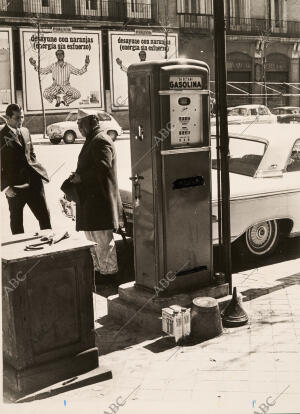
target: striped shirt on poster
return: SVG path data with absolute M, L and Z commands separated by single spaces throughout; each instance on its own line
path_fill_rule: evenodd
M 80 69 L 76 68 L 72 65 L 68 63 L 64 62 L 63 66 L 58 62 L 56 62 L 44 68 L 41 68 L 40 71 L 41 75 L 46 75 L 52 73 L 52 78 L 55 84 L 62 86 L 65 86 L 70 85 L 70 75 L 72 74 L 76 75 L 80 75 L 84 74 L 87 70 L 87 65 L 85 65 Z

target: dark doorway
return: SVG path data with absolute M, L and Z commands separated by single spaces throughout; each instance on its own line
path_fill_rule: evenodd
M 62 14 L 65 15 L 75 15 L 76 13 L 75 0 L 61 0 L 62 10 Z
M 117 0 L 114 1 L 108 1 L 107 6 L 108 4 L 108 16 L 109 16 L 111 20 L 123 20 L 126 16 L 126 7 L 124 2 Z
M 21 0 L 13 0 L 11 1 L 7 1 L 7 11 L 9 12 L 13 12 L 22 13 L 23 11 L 23 1 Z
M 245 71 L 228 71 L 227 74 L 227 82 L 239 82 L 235 86 L 251 94 L 251 84 L 249 83 L 245 84 L 241 82 L 251 82 L 251 72 Z M 227 98 L 228 103 L 228 107 L 251 103 L 251 97 L 244 95 L 240 95 L 244 92 L 239 91 L 235 88 L 229 85 L 227 87 L 227 94 L 229 94 Z M 237 94 L 235 96 L 230 94 Z

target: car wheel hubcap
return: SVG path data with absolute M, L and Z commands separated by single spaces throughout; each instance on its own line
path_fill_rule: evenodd
M 65 135 L 65 141 L 70 142 L 71 142 L 75 139 L 74 138 L 73 134 L 72 134 L 69 133 Z
M 264 254 L 270 250 L 273 246 L 276 240 L 277 234 L 277 223 L 274 221 L 266 221 L 268 222 L 263 222 L 253 226 L 247 231 L 246 236 L 246 242 L 249 249 L 252 253 L 259 254 Z
M 264 224 L 257 225 L 252 227 L 250 231 L 250 240 L 254 246 L 260 246 L 265 244 L 268 240 L 270 235 L 270 231 L 268 223 L 262 223 Z

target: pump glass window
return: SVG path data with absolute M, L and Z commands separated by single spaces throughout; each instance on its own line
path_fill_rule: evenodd
M 262 143 L 262 142 L 236 138 L 234 137 L 230 137 L 229 142 L 229 151 L 230 155 L 229 164 L 229 172 L 254 177 L 257 170 L 265 152 L 266 148 L 266 144 Z M 217 168 L 216 151 L 216 140 L 213 136 L 211 140 L 212 156 L 212 168 L 215 169 Z
M 203 144 L 203 112 L 202 97 L 199 95 L 182 96 L 181 94 L 175 94 L 170 96 L 170 107 L 171 135 L 171 144 L 173 147 L 196 146 Z

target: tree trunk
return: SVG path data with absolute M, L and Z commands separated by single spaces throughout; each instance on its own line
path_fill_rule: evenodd
M 41 79 L 41 75 L 40 71 L 41 65 L 40 43 L 39 38 L 40 40 L 40 22 L 39 19 L 37 24 L 38 32 L 38 76 L 39 86 L 41 101 L 43 117 L 43 138 L 46 139 L 46 117 L 43 98 L 43 93 Z

